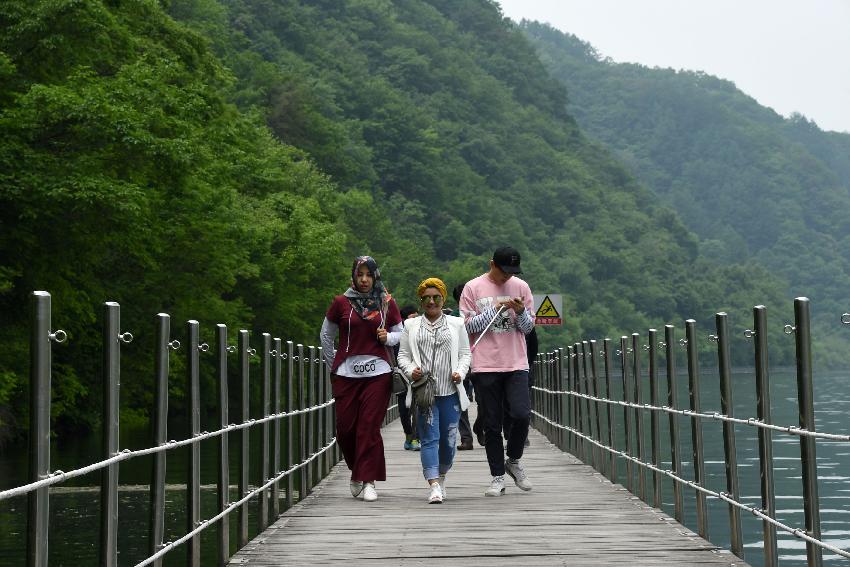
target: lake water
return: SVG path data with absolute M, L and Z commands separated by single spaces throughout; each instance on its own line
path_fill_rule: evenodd
M 96 565 L 99 517 L 99 473 L 62 484 L 51 490 L 50 565 Z M 850 443 L 817 441 L 817 449 L 822 533 L 829 544 L 850 549 Z M 119 476 L 122 485 L 119 497 L 119 564 L 131 566 L 147 556 L 150 458 L 142 458 L 122 463 Z M 799 438 L 773 433 L 777 518 L 788 525 L 804 528 Z M 850 394 L 848 373 L 815 372 L 815 411 L 818 431 L 850 435 Z M 16 566 L 25 564 L 26 496 L 0 502 L 0 565 Z M 186 450 L 168 452 L 166 541 L 176 539 L 185 532 L 185 494 Z M 736 425 L 738 469 L 742 500 L 749 505 L 760 506 L 757 430 Z M 771 398 L 774 424 L 798 425 L 796 383 L 793 369 L 771 370 Z M 726 491 L 721 422 L 704 421 L 704 432 L 707 487 L 716 491 Z M 97 460 L 100 440 L 96 438 L 56 441 L 52 451 L 52 469 L 71 470 Z M 216 439 L 202 442 L 202 518 L 215 515 Z M 25 448 L 8 448 L 0 457 L 0 488 L 5 489 L 25 483 L 27 464 Z M 755 389 L 753 371 L 737 369 L 734 374 L 735 417 L 755 417 Z M 742 513 L 746 560 L 754 566 L 762 565 L 762 521 L 750 514 Z M 709 539 L 721 546 L 729 547 L 728 505 L 709 497 Z M 780 565 L 794 567 L 805 565 L 805 543 L 781 531 L 778 534 Z M 718 375 L 703 368 L 701 374 L 702 410 L 720 412 Z M 693 479 L 690 442 L 690 419 L 679 417 L 684 475 Z M 202 534 L 202 564 L 215 564 L 215 527 Z M 149 445 L 145 432 L 122 431 L 122 448 L 141 448 Z M 693 491 L 685 490 L 685 524 L 696 532 L 696 521 Z M 664 478 L 664 511 L 674 515 L 672 482 Z M 167 555 L 165 565 L 185 565 L 185 545 Z M 680 407 L 687 407 L 687 377 L 683 370 L 678 379 Z M 231 434 L 232 483 L 237 479 L 236 452 L 239 442 L 237 434 Z M 850 561 L 825 552 L 826 563 L 842 566 Z M 250 534 L 256 534 L 256 503 L 252 504 Z M 231 521 L 231 549 L 235 549 L 235 515 Z M 663 440 L 667 438 L 667 416 L 660 420 Z M 659 390 L 666 399 L 666 378 L 660 377 Z M 619 480 L 625 479 L 625 466 L 621 462 Z M 620 409 L 614 416 L 620 424 L 623 415 Z M 648 435 L 645 452 L 651 455 Z M 230 492 L 234 498 L 237 490 L 233 485 Z M 649 432 L 649 420 L 645 421 L 645 432 Z M 668 447 L 661 454 L 670 456 Z M 252 442 L 260 437 L 252 433 Z
M 822 538 L 833 546 L 850 550 L 850 443 L 817 440 L 818 482 Z M 774 476 L 777 520 L 792 527 L 805 528 L 799 437 L 773 432 Z M 814 372 L 816 431 L 850 435 L 850 396 L 847 372 Z M 755 427 L 735 425 L 740 500 L 750 506 L 761 507 L 758 431 Z M 795 369 L 770 370 L 772 423 L 779 425 L 799 425 Z M 717 492 L 726 492 L 726 478 L 721 421 L 703 419 L 703 429 L 706 487 Z M 734 369 L 733 374 L 734 416 L 740 418 L 756 417 L 755 375 L 752 369 Z M 763 566 L 763 521 L 747 512 L 741 511 L 745 560 L 755 566 Z M 709 512 L 708 537 L 712 542 L 730 549 L 729 505 L 719 499 L 708 497 L 707 504 Z M 779 565 L 793 567 L 806 566 L 806 543 L 783 531 L 777 530 Z M 719 374 L 702 367 L 700 372 L 702 412 L 720 412 Z M 690 418 L 679 416 L 683 476 L 693 480 L 693 472 Z M 684 488 L 685 525 L 697 533 L 695 490 Z M 663 469 L 671 470 L 667 413 L 662 415 L 660 421 Z M 674 517 L 673 481 L 663 477 L 662 503 L 664 511 Z M 680 409 L 689 407 L 686 371 L 680 367 L 677 380 Z M 651 460 L 650 417 L 644 416 L 645 460 Z M 824 551 L 824 562 L 838 565 L 850 564 L 850 560 Z M 618 448 L 623 448 L 622 408 L 616 409 Z M 666 405 L 666 375 L 660 374 L 658 382 L 660 405 Z M 625 484 L 626 474 L 625 462 L 618 465 L 618 481 Z M 651 474 L 647 473 L 647 501 L 652 502 L 652 485 Z M 643 403 L 649 401 L 648 379 L 644 377 Z M 613 397 L 619 396 L 622 388 L 614 388 Z

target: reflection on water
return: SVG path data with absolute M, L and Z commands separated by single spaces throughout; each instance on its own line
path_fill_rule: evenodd
M 850 453 L 848 443 L 817 440 L 818 483 L 822 537 L 830 544 L 843 549 L 850 548 L 847 528 L 850 523 Z M 774 478 L 778 521 L 795 528 L 805 528 L 799 437 L 773 432 Z M 846 373 L 816 373 L 814 402 L 817 431 L 850 435 L 850 401 L 846 394 Z M 740 500 L 749 506 L 761 507 L 757 429 L 745 426 L 735 425 Z M 781 425 L 798 425 L 796 373 L 793 369 L 771 370 L 772 422 Z M 726 493 L 726 478 L 721 421 L 703 420 L 704 455 L 707 489 Z M 735 369 L 733 379 L 734 416 L 741 418 L 756 417 L 755 377 L 752 370 Z M 741 517 L 746 561 L 755 566 L 763 565 L 763 521 L 743 511 Z M 730 529 L 728 505 L 718 499 L 708 498 L 709 521 L 708 538 L 718 545 L 730 548 Z M 778 529 L 777 542 L 782 567 L 801 567 L 806 565 L 806 543 Z M 719 376 L 702 368 L 701 373 L 701 401 L 703 412 L 720 412 Z M 692 457 L 690 418 L 679 417 L 684 477 L 693 479 L 693 462 L 685 457 Z M 691 530 L 697 531 L 694 491 L 685 489 L 685 523 Z M 675 512 L 672 480 L 663 479 L 663 509 L 672 516 Z M 678 377 L 679 407 L 689 407 L 686 372 L 682 370 Z M 668 418 L 661 419 L 662 455 L 669 455 Z M 824 560 L 846 565 L 846 558 L 824 552 Z M 666 375 L 659 378 L 659 391 L 666 400 Z M 625 481 L 626 467 L 621 463 L 618 473 L 621 481 Z M 648 379 L 644 379 L 644 401 L 649 399 Z M 645 445 L 650 456 L 651 439 L 647 434 Z M 644 431 L 649 432 L 649 418 L 645 417 Z M 623 442 L 623 432 L 618 430 L 620 447 Z M 672 468 L 668 459 L 663 468 Z M 651 481 L 647 485 L 651 500 Z M 622 419 L 622 413 L 615 413 L 615 417 Z
M 97 563 L 99 508 L 98 473 L 69 482 L 51 491 L 50 565 L 81 565 Z M 827 542 L 841 548 L 850 548 L 850 446 L 844 442 L 817 441 L 822 534 Z M 151 459 L 147 457 L 121 463 L 119 477 L 123 485 L 119 495 L 119 564 L 132 565 L 147 556 L 148 520 Z M 773 432 L 774 472 L 778 520 L 790 526 L 804 528 L 799 438 Z M 815 408 L 818 431 L 850 435 L 850 400 L 846 393 L 847 374 L 815 372 Z M 26 497 L 0 502 L 0 565 L 24 565 Z M 171 489 L 166 492 L 166 540 L 173 540 L 185 533 L 186 450 L 169 451 L 167 481 Z M 751 427 L 735 426 L 741 500 L 749 505 L 760 506 L 760 494 L 757 432 Z M 772 422 L 783 425 L 798 425 L 796 379 L 793 369 L 771 371 Z M 721 422 L 704 420 L 706 486 L 713 491 L 726 491 Z M 52 469 L 71 470 L 98 460 L 99 438 L 83 440 L 61 440 L 52 451 Z M 215 515 L 216 439 L 202 441 L 202 518 Z M 735 413 L 736 417 L 755 417 L 754 377 L 751 371 L 740 370 L 733 373 Z M 763 564 L 762 520 L 742 512 L 745 559 L 755 567 Z M 720 546 L 730 547 L 728 505 L 709 497 L 709 539 Z M 8 488 L 25 483 L 26 459 L 23 450 L 0 455 L 0 488 Z M 777 535 L 782 567 L 803 567 L 806 563 L 805 543 L 780 530 Z M 702 410 L 720 411 L 718 376 L 703 369 L 701 375 Z M 690 418 L 679 417 L 684 477 L 693 479 Z M 215 563 L 215 527 L 202 533 L 202 564 Z M 148 445 L 146 433 L 122 431 L 122 448 L 140 448 Z M 685 523 L 691 530 L 697 531 L 693 491 L 685 490 Z M 669 515 L 674 513 L 672 481 L 663 478 L 663 508 Z M 678 377 L 679 407 L 688 407 L 687 376 L 683 371 Z M 185 564 L 185 545 L 166 555 L 166 566 Z M 669 455 L 668 418 L 659 420 L 663 442 L 662 455 Z M 237 478 L 236 462 L 237 434 L 231 434 L 231 481 Z M 622 411 L 614 412 L 619 447 L 623 447 Z M 846 559 L 826 552 L 823 559 L 834 565 L 848 564 Z M 649 418 L 645 417 L 646 455 L 651 455 Z M 256 534 L 256 502 L 251 509 L 251 535 Z M 619 463 L 618 479 L 625 484 L 625 463 Z M 235 549 L 235 519 L 231 521 L 231 549 Z M 666 392 L 666 377 L 660 376 L 659 392 Z M 617 398 L 621 394 L 614 379 L 612 395 Z M 646 379 L 644 399 L 650 400 Z M 651 501 L 652 482 L 646 482 Z M 231 497 L 235 497 L 237 487 L 231 486 Z M 252 443 L 260 440 L 252 434 Z
M 99 472 L 69 481 L 51 489 L 50 504 L 49 559 L 51 566 L 97 565 L 100 512 Z M 134 565 L 149 555 L 149 487 L 152 457 L 140 457 L 120 463 L 119 479 L 122 484 L 119 490 L 119 565 Z M 186 533 L 186 506 L 187 448 L 167 452 L 165 541 L 174 541 Z M 24 496 L 0 503 L 0 566 L 19 566 L 25 564 L 27 500 Z M 100 439 L 92 438 L 56 444 L 51 451 L 52 469 L 71 470 L 97 461 L 100 453 Z M 217 513 L 216 473 L 217 438 L 201 441 L 201 518 L 210 518 Z M 26 483 L 27 458 L 20 454 L 0 456 L 0 486 L 4 489 Z M 202 565 L 216 564 L 217 527 L 213 526 L 201 533 Z M 122 431 L 122 448 L 138 449 L 149 446 L 148 434 L 143 431 Z M 186 544 L 165 555 L 164 564 L 168 567 L 186 565 Z M 239 445 L 238 433 L 231 433 L 229 438 L 231 458 L 231 482 L 238 478 L 236 458 Z M 255 499 L 250 505 L 249 535 L 253 537 L 257 531 L 256 519 L 258 504 Z M 231 514 L 231 551 L 236 549 L 236 514 Z M 258 455 L 260 435 L 252 435 L 252 455 Z M 237 485 L 230 485 L 230 496 L 233 501 L 238 491 Z M 170 436 L 180 439 L 178 433 L 170 428 Z

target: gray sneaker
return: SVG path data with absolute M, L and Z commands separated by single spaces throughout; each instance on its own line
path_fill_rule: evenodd
M 441 490 L 442 498 L 445 499 L 446 497 L 446 489 L 445 487 L 446 475 L 442 474 L 444 475 L 439 475 L 439 485 Z
M 505 462 L 505 469 L 507 473 L 514 481 L 517 487 L 524 491 L 528 491 L 532 490 L 533 486 L 530 480 L 529 481 L 521 463 L 518 461 L 512 462 L 509 458 Z
M 504 484 L 504 478 L 503 474 L 498 476 L 494 476 L 489 486 L 485 491 L 485 496 L 490 496 L 495 497 L 500 496 L 504 493 L 505 489 Z
M 360 497 L 363 491 L 364 487 L 364 483 L 362 481 L 358 481 L 350 480 L 350 489 L 352 496 L 356 498 Z

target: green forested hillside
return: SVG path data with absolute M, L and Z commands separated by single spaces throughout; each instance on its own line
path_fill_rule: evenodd
M 9 0 L 0 4 L 0 311 L 0 417 L 5 435 L 25 426 L 28 292 L 43 288 L 55 294 L 54 325 L 70 332 L 70 344 L 55 348 L 54 413 L 61 427 L 96 427 L 99 398 L 99 303 L 109 299 L 123 303 L 122 324 L 139 338 L 123 352 L 122 415 L 142 417 L 150 406 L 150 349 L 153 315 L 162 310 L 174 315 L 173 335 L 179 338 L 186 318 L 200 319 L 205 340 L 219 321 L 313 344 L 327 303 L 345 287 L 352 255 L 373 253 L 399 302 L 411 301 L 415 284 L 424 276 L 441 275 L 450 286 L 481 273 L 493 248 L 508 242 L 523 251 L 525 276 L 536 291 L 565 294 L 566 328 L 543 333 L 543 346 L 637 330 L 691 316 L 705 319 L 717 309 L 728 308 L 742 326 L 754 302 L 780 303 L 782 284 L 761 267 L 716 263 L 700 256 L 696 237 L 599 144 L 589 142 L 567 111 L 565 90 L 547 72 L 521 31 L 486 0 L 165 1 Z M 178 357 L 172 387 L 174 411 L 180 410 L 182 390 Z
M 700 237 L 700 252 L 719 261 L 762 265 L 787 281 L 787 296 L 810 296 L 822 331 L 817 344 L 822 361 L 838 360 L 847 344 L 838 322 L 850 299 L 847 284 L 850 273 L 850 179 L 850 134 L 824 132 L 800 115 L 785 119 L 738 90 L 733 83 L 698 72 L 651 68 L 633 64 L 619 64 L 599 56 L 592 46 L 571 35 L 535 22 L 523 22 L 521 27 L 534 44 L 547 67 L 569 90 L 568 110 L 589 135 L 602 142 L 665 203 L 675 208 L 683 222 Z
M 639 326 L 680 313 L 697 313 L 727 294 L 709 287 L 727 281 L 724 269 L 705 275 L 712 267 L 699 265 L 694 238 L 601 148 L 588 142 L 565 111 L 565 90 L 550 78 L 521 33 L 488 1 L 245 2 L 172 2 L 171 13 L 194 27 L 204 27 L 216 50 L 241 79 L 241 104 L 263 110 L 272 129 L 284 140 L 311 149 L 318 163 L 339 181 L 341 190 L 370 186 L 396 222 L 396 231 L 417 241 L 416 254 L 429 265 L 426 254 L 432 246 L 437 271 L 444 261 L 452 282 L 478 273 L 488 252 L 504 241 L 529 251 L 526 273 L 534 288 L 564 291 L 575 306 L 570 336 L 599 335 L 624 327 Z M 727 269 L 771 287 L 773 282 L 761 272 L 735 267 Z M 345 148 L 360 158 L 340 165 L 336 148 Z M 305 114 L 311 121 L 336 124 L 336 128 L 303 128 Z M 692 293 L 703 284 L 708 286 L 703 293 Z

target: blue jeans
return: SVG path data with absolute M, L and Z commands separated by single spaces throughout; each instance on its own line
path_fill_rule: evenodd
M 420 453 L 424 476 L 426 480 L 436 479 L 440 475 L 446 474 L 452 466 L 455 453 L 460 409 L 459 395 L 457 393 L 447 396 L 437 396 L 433 405 L 430 409 L 430 416 L 428 410 L 418 409 L 418 432 L 421 446 Z

